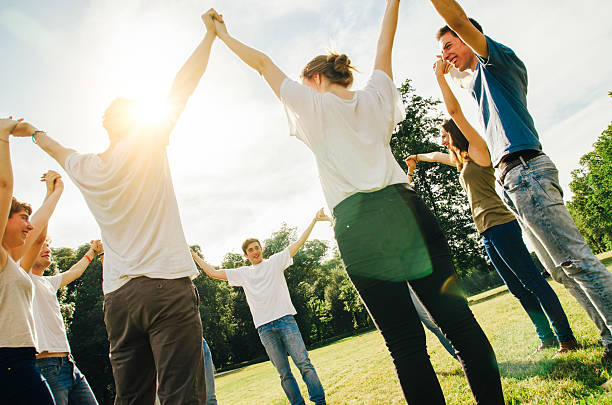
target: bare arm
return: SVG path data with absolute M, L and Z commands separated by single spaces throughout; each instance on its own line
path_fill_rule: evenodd
M 411 166 L 415 166 L 419 162 L 424 162 L 441 163 L 452 166 L 455 166 L 455 164 L 452 160 L 449 154 L 437 151 L 428 153 L 412 155 L 405 159 L 407 165 Z
M 46 227 L 50 218 L 54 211 L 63 191 L 64 187 L 61 177 L 57 172 L 50 170 L 42 177 L 47 187 L 47 194 L 41 206 L 32 216 L 30 220 L 33 230 L 29 232 L 23 245 L 10 250 L 11 257 L 16 261 L 22 258 L 32 247 L 39 237 L 41 233 Z
M 309 225 L 299 238 L 288 247 L 291 258 L 296 254 L 298 250 L 302 247 L 308 238 L 313 229 L 316 222 L 321 221 L 331 221 L 329 217 L 325 213 L 322 207 L 317 213 Z
M 383 18 L 380 32 L 376 50 L 374 69 L 378 69 L 383 71 L 393 78 L 392 67 L 392 49 L 397 26 L 399 4 L 400 0 L 387 0 L 385 12 Z
M 168 119 L 163 127 L 159 129 L 166 136 L 168 136 L 176 124 L 185 107 L 188 100 L 195 90 L 207 67 L 213 42 L 216 36 L 215 25 L 213 21 L 213 16 L 217 14 L 212 8 L 201 16 L 206 28 L 206 33 L 203 39 L 190 56 L 176 75 L 169 93 L 167 99 L 170 110 Z
M 40 147 L 54 159 L 64 168 L 66 158 L 76 150 L 68 148 L 63 146 L 45 132 L 40 130 L 31 124 L 26 122 L 21 123 L 15 128 L 14 135 L 18 137 L 32 137 L 36 144 Z
M 67 285 L 81 277 L 84 272 L 95 257 L 97 253 L 95 247 L 99 241 L 91 241 L 89 250 L 85 254 L 84 256 L 67 271 L 62 274 L 62 278 L 61 283 L 59 288 L 62 288 Z
M 250 47 L 229 35 L 225 24 L 221 16 L 215 19 L 217 34 L 222 41 L 227 45 L 230 50 L 234 53 L 244 62 L 263 76 L 266 81 L 274 92 L 276 96 L 280 99 L 280 90 L 282 83 L 286 76 L 273 62 L 267 55 L 255 49 Z
M 449 114 L 461 132 L 469 142 L 468 153 L 469 157 L 477 164 L 483 166 L 488 166 L 491 162 L 487 144 L 484 140 L 466 119 L 456 98 L 449 86 L 444 75 L 448 72 L 451 64 L 438 58 L 434 64 L 433 68 L 436 76 L 437 81 L 443 96 L 444 103 Z
M 446 24 L 478 55 L 486 59 L 489 56 L 487 42 L 485 37 L 469 20 L 461 6 L 454 0 L 430 0 L 432 4 L 441 17 L 445 20 Z
M 207 263 L 207 262 L 191 249 L 190 250 L 192 257 L 195 261 L 210 278 L 216 279 L 223 280 L 227 281 L 226 273 L 224 269 L 216 269 L 211 265 Z
M 0 242 L 2 242 L 4 235 L 12 201 L 13 185 L 13 177 L 12 166 L 10 157 L 9 138 L 12 131 L 16 128 L 18 122 L 10 118 L 6 119 L 0 119 Z M 3 246 L 0 246 L 0 269 L 4 269 L 7 261 L 7 252 Z

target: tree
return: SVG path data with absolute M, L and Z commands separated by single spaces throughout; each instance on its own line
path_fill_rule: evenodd
M 475 272 L 487 273 L 491 271 L 484 248 L 479 241 L 479 237 L 472 218 L 467 197 L 463 191 L 458 180 L 458 173 L 456 169 L 448 165 L 422 163 L 417 166 L 413 178 L 415 190 L 421 195 L 427 205 L 437 217 L 441 227 L 448 240 L 456 270 L 460 277 L 466 277 Z M 399 124 L 391 139 L 391 149 L 396 159 L 402 168 L 407 169 L 404 159 L 413 154 L 443 150 L 439 144 L 439 127 L 442 122 L 438 109 L 439 101 L 417 95 L 409 80 L 406 80 L 399 90 L 406 110 L 406 119 Z
M 570 212 L 578 228 L 593 251 L 598 254 L 612 249 L 612 122 L 594 144 L 594 150 L 580 157 L 580 167 L 571 173 L 572 179 L 570 183 L 570 188 L 574 195 L 572 199 L 567 205 Z

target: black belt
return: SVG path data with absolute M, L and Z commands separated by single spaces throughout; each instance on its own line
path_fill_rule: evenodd
M 508 172 L 515 167 L 532 159 L 539 156 L 544 155 L 544 153 L 539 150 L 528 149 L 511 153 L 505 156 L 500 162 L 497 167 L 501 173 L 498 179 L 498 182 L 503 185 L 503 182 Z

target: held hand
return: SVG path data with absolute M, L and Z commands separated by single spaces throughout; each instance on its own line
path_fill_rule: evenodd
M 7 118 L 4 118 L 0 119 L 0 135 L 6 137 L 8 137 L 9 134 L 13 132 L 16 127 L 19 123 L 19 121 L 11 119 L 13 118 L 11 117 Z
M 96 255 L 99 255 L 104 252 L 103 246 L 101 241 L 99 240 L 93 240 L 90 242 L 90 246 Z
M 217 36 L 222 39 L 225 36 L 229 35 L 227 31 L 227 28 L 223 19 L 223 15 L 222 14 L 215 17 L 214 16 L 214 21 L 216 29 Z
M 441 77 L 448 73 L 451 67 L 450 63 L 446 61 L 442 60 L 441 56 L 437 56 L 438 59 L 434 62 L 433 68 L 434 72 L 437 77 Z
M 409 171 L 414 171 L 418 162 L 418 160 L 417 155 L 410 155 L 405 159 L 405 163 L 406 163 L 409 169 Z
M 47 193 L 50 194 L 56 190 L 63 190 L 63 182 L 61 179 L 61 175 L 53 170 L 50 170 L 41 177 L 41 181 L 43 181 L 46 183 Z
M 14 128 L 11 132 L 13 136 L 18 137 L 29 137 L 33 135 L 36 130 L 37 132 L 37 128 L 27 122 L 19 122 Z
M 325 214 L 324 209 L 325 208 L 321 208 L 316 214 L 314 220 L 316 221 L 314 222 L 323 221 L 327 221 L 331 222 L 331 219 Z
M 207 32 L 209 32 L 216 35 L 216 28 L 214 20 L 217 18 L 220 18 L 217 12 L 212 8 L 205 13 L 201 16 L 203 22 L 204 22 Z

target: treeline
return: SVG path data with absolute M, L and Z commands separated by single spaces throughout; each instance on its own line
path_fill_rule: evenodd
M 355 290 L 347 277 L 337 251 L 323 241 L 311 240 L 294 256 L 294 264 L 285 273 L 292 301 L 297 311 L 296 319 L 307 346 L 348 334 L 373 325 Z M 449 241 L 455 265 L 466 292 L 472 294 L 502 283 L 488 262 L 471 217 L 467 200 L 459 185 L 456 170 L 448 165 L 419 165 L 414 175 L 414 186 L 438 218 Z M 108 355 L 108 343 L 103 319 L 102 270 L 100 262 L 95 260 L 80 279 L 59 293 L 73 354 L 79 366 L 85 374 L 101 404 L 112 404 L 114 397 L 114 386 Z M 214 280 L 202 275 L 194 280 L 200 299 L 199 305 L 204 335 L 210 347 L 217 368 L 230 368 L 245 362 L 267 358 L 256 331 L 242 288 L 228 287 L 227 282 Z M 408 80 L 400 89 L 408 116 L 397 128 L 391 140 L 392 152 L 402 167 L 406 168 L 402 160 L 411 154 L 441 150 L 438 141 L 438 126 L 441 121 L 437 101 L 416 95 Z M 264 258 L 280 251 L 296 238 L 296 229 L 284 225 L 264 242 Z M 53 262 L 49 272 L 65 271 L 85 253 L 88 246 L 84 245 L 75 250 L 68 248 L 53 249 Z M 246 264 L 240 253 L 228 253 L 220 265 L 225 268 L 234 268 Z

